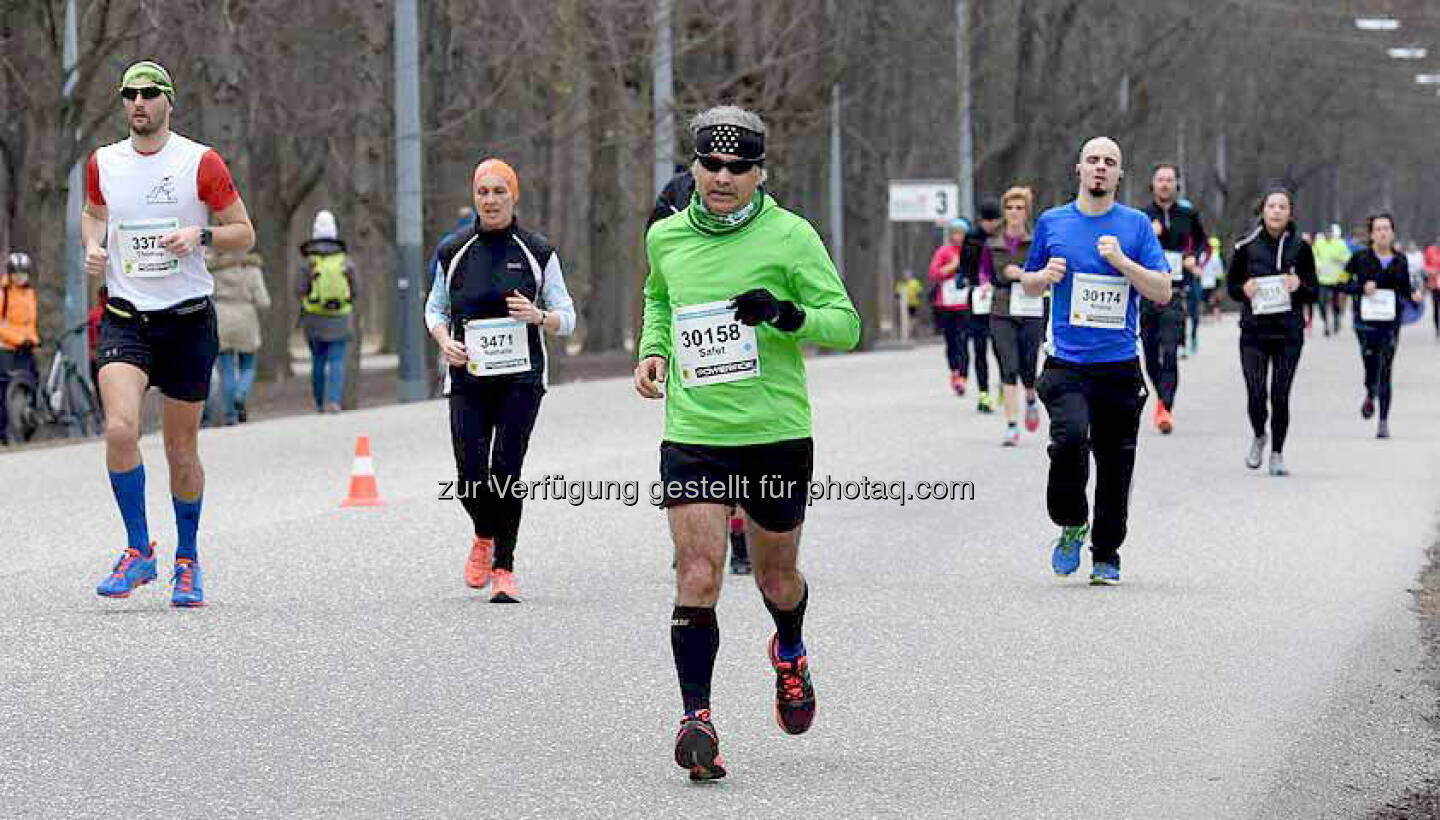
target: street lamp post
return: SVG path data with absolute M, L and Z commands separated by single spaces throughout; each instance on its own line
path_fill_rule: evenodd
M 403 402 L 420 401 L 428 396 L 424 360 L 424 335 L 421 294 L 428 289 L 423 279 L 422 238 L 423 199 L 417 0 L 398 0 L 394 7 L 395 44 L 394 61 L 395 74 L 396 164 L 396 269 L 398 349 L 398 398 Z
M 674 174 L 673 166 L 675 159 L 675 137 L 673 99 L 673 72 L 672 9 L 671 0 L 656 0 L 654 10 L 655 39 L 652 57 L 652 69 L 653 77 L 652 100 L 654 132 L 653 186 L 657 196 Z
M 67 198 L 65 241 L 62 257 L 66 283 L 63 307 L 64 325 L 67 330 L 84 322 L 88 315 L 89 296 L 81 249 L 80 214 L 83 203 L 83 159 L 77 158 L 69 169 Z M 66 6 L 65 27 L 63 35 L 62 67 L 64 76 L 62 95 L 67 102 L 73 102 L 78 82 L 78 14 L 75 0 L 68 0 Z M 86 336 L 80 334 L 64 338 L 62 342 L 67 348 L 66 353 L 75 361 L 86 361 Z M 81 136 L 79 125 L 81 118 L 77 115 L 72 118 L 76 130 L 63 135 L 64 145 L 68 148 L 78 142 Z

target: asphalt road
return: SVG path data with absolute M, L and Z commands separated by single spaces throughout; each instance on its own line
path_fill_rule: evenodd
M 974 482 L 973 502 L 820 501 L 811 509 L 801 561 L 813 585 L 807 634 L 821 711 L 809 735 L 786 737 L 772 723 L 765 645 L 772 628 L 754 587 L 731 578 L 719 611 L 723 635 L 713 705 L 731 777 L 696 787 L 670 759 L 680 705 L 669 652 L 670 550 L 664 520 L 645 499 L 656 472 L 661 409 L 616 380 L 560 385 L 545 400 L 527 474 L 638 482 L 640 502 L 530 503 L 517 563 L 524 605 L 491 606 L 461 584 L 468 530 L 460 505 L 435 499 L 453 470 L 444 404 L 434 402 L 204 431 L 201 445 L 210 480 L 201 534 L 210 607 L 171 611 L 164 584 L 112 602 L 92 594 L 123 539 L 97 443 L 1 455 L 0 816 L 802 817 L 885 816 L 1124 818 L 1359 817 L 1440 767 L 1410 595 L 1440 509 L 1440 348 L 1424 326 L 1408 330 L 1397 357 L 1393 439 L 1380 442 L 1359 415 L 1361 365 L 1352 335 L 1308 343 L 1295 388 L 1288 480 L 1243 469 L 1248 433 L 1233 325 L 1205 327 L 1200 354 L 1184 363 L 1173 437 L 1143 429 L 1122 587 L 1106 589 L 1052 579 L 1048 569 L 1043 428 L 1012 451 L 998 446 L 1003 423 L 948 393 L 938 347 L 811 360 L 819 478 Z M 356 434 L 371 435 L 384 508 L 341 509 Z M 161 441 L 146 437 L 152 523 L 167 569 L 174 541 Z

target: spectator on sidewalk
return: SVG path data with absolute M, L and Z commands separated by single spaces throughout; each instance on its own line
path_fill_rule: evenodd
M 312 355 L 312 391 L 316 412 L 340 413 L 344 387 L 346 354 L 354 333 L 352 318 L 357 289 L 355 271 L 347 256 L 345 243 L 340 240 L 336 219 L 329 210 L 320 210 L 315 217 L 311 239 L 301 245 L 300 250 L 305 259 L 295 290 L 301 301 L 301 327 Z
M 3 277 L 0 277 L 0 445 L 9 444 L 9 423 L 5 397 L 11 371 L 26 371 L 35 379 L 39 379 L 34 352 L 39 345 L 37 300 L 35 290 L 31 282 L 31 260 L 27 253 L 18 252 L 9 254 Z
M 225 426 L 247 422 L 247 399 L 254 381 L 256 353 L 261 346 L 261 329 L 258 310 L 269 310 L 271 300 L 265 285 L 261 258 L 255 253 L 224 252 L 211 249 L 207 254 L 207 265 L 215 280 L 215 298 L 219 344 L 218 364 L 223 392 L 223 416 Z

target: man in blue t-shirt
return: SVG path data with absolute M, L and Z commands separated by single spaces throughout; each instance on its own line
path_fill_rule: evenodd
M 1090 533 L 1087 491 L 1090 453 L 1094 454 L 1097 473 L 1093 535 L 1091 584 L 1117 584 L 1120 577 L 1119 549 L 1125 537 L 1128 501 L 1140 417 L 1148 395 L 1137 357 L 1137 331 L 1140 296 L 1164 306 L 1172 297 L 1169 267 L 1150 220 L 1143 212 L 1115 202 L 1115 192 L 1123 173 L 1123 156 L 1117 143 L 1103 136 L 1085 143 L 1076 167 L 1080 190 L 1072 203 L 1046 211 L 1038 220 L 1021 283 L 1029 296 L 1052 290 L 1052 306 L 1045 347 L 1048 359 L 1036 389 L 1050 416 L 1050 467 L 1047 491 L 1048 515 L 1062 530 L 1052 549 L 1052 569 L 1064 577 L 1078 570 L 1081 550 Z

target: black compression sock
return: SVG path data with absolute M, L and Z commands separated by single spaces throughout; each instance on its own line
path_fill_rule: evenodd
M 712 675 L 720 637 L 714 607 L 688 607 L 676 606 L 672 611 L 671 638 L 673 656 L 685 711 L 689 713 L 709 708 Z
M 782 612 L 768 598 L 764 599 L 765 606 L 772 616 L 777 628 L 777 649 L 782 658 L 791 660 L 805 653 L 802 636 L 803 621 L 808 599 L 808 582 L 807 582 L 800 600 L 792 610 Z

